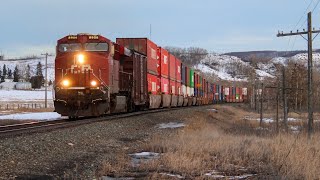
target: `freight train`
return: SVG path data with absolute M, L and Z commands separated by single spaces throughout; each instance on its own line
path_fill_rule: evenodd
M 208 81 L 198 72 L 184 64 L 176 57 L 163 48 L 146 38 L 117 38 L 115 43 L 101 35 L 83 34 L 69 35 L 57 41 L 55 65 L 54 102 L 55 111 L 63 116 L 67 116 L 72 119 L 82 116 L 99 116 L 105 114 L 138 111 L 136 110 L 187 106 L 191 106 L 224 102 L 244 102 L 247 98 L 247 89 L 236 87 L 225 87 Z

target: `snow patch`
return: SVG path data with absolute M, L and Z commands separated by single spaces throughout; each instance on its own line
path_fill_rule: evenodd
M 4 115 L 0 115 L 0 120 L 45 120 L 43 121 L 52 120 L 61 119 L 61 115 L 55 112 L 43 112 L 39 113 L 24 113 L 16 114 Z
M 139 166 L 143 163 L 145 163 L 152 160 L 157 159 L 161 156 L 160 155 L 159 153 L 149 152 L 143 152 L 139 153 L 129 154 L 129 155 L 132 159 L 131 163 L 133 167 L 137 167 Z
M 186 178 L 180 175 L 173 174 L 167 173 L 158 173 L 165 176 L 167 176 L 172 177 L 180 179 L 183 179 Z
M 172 122 L 169 123 L 163 123 L 158 125 L 159 128 L 162 129 L 169 129 L 167 128 L 171 129 L 183 127 L 186 125 L 184 123 Z

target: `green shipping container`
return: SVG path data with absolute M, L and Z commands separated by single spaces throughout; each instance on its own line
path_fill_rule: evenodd
M 193 88 L 194 88 L 194 70 L 190 69 L 190 87 Z

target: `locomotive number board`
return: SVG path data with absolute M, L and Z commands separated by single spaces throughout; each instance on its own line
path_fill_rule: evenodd
M 99 36 L 97 35 L 90 35 L 88 36 L 89 40 L 98 40 L 99 38 Z

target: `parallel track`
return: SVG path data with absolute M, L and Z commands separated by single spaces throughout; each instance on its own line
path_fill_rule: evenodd
M 130 113 L 118 114 L 107 115 L 102 117 L 88 118 L 79 118 L 78 120 L 74 121 L 63 119 L 52 121 L 37 122 L 21 124 L 2 126 L 0 126 L 0 137 L 14 137 L 24 135 L 29 135 L 29 134 L 45 132 L 52 131 L 58 129 L 73 127 L 79 126 L 81 125 L 104 121 L 130 117 L 160 112 L 171 111 L 175 110 L 193 108 L 199 106 L 193 106 L 189 107 L 183 107 L 175 108 L 159 109 L 151 110 L 135 112 Z

